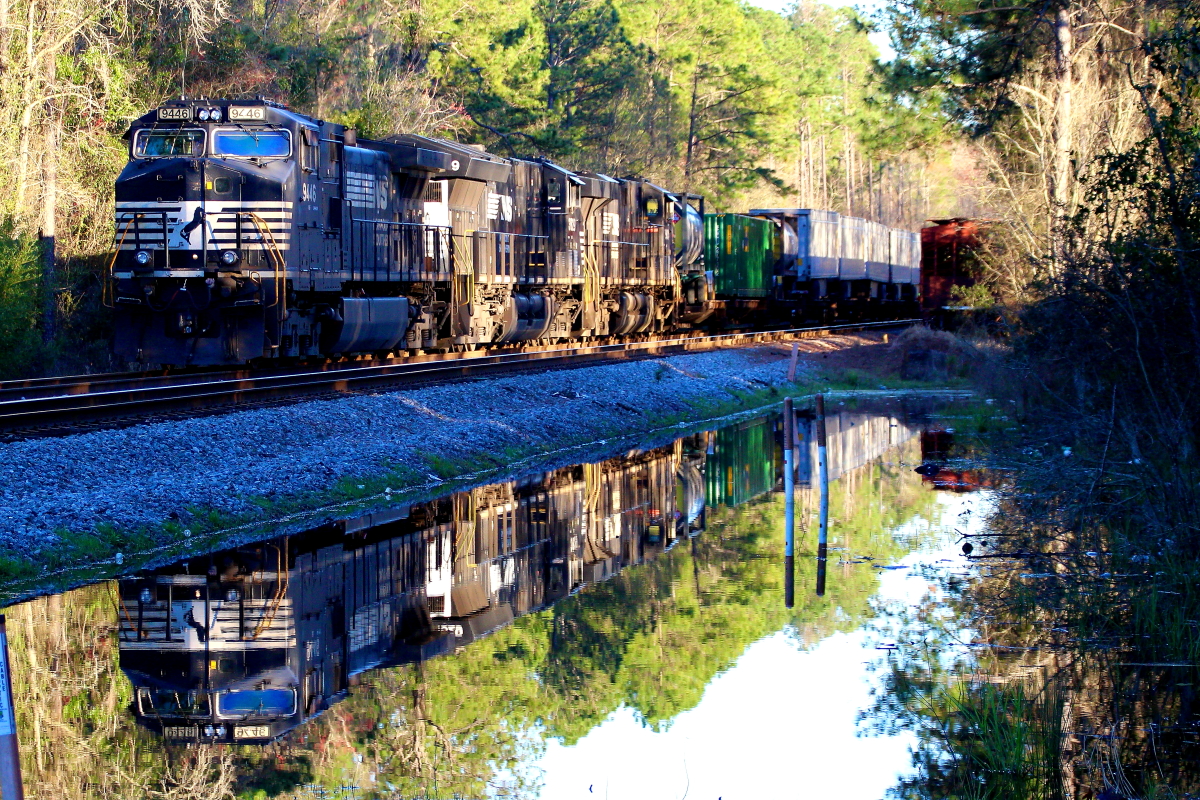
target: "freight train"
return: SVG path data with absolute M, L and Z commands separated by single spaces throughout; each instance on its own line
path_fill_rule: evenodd
M 358 676 L 372 669 L 422 661 L 452 652 L 520 617 L 549 607 L 588 584 L 605 581 L 629 566 L 643 563 L 705 532 L 710 509 L 739 506 L 782 485 L 781 422 L 776 418 L 760 418 L 716 431 L 691 435 L 661 447 L 460 492 L 444 498 L 385 509 L 310 530 L 192 558 L 119 581 L 119 662 L 133 686 L 132 712 L 141 723 L 172 741 L 264 744 L 279 738 L 344 698 Z M 918 431 L 899 418 L 844 411 L 827 417 L 830 476 L 836 479 L 912 438 Z M 814 420 L 799 420 L 799 484 L 812 487 L 816 467 Z
M 115 351 L 125 361 L 169 366 L 241 364 L 266 360 L 457 350 L 524 342 L 542 343 L 640 336 L 736 323 L 901 316 L 915 311 L 920 277 L 918 235 L 826 211 L 806 209 L 756 209 L 748 215 L 705 215 L 703 197 L 670 191 L 641 178 L 572 171 L 544 159 L 501 158 L 477 147 L 405 133 L 374 141 L 359 138 L 353 129 L 293 111 L 267 100 L 180 100 L 166 103 L 134 121 L 127 133 L 130 159 L 116 181 L 115 246 L 104 301 L 114 309 Z

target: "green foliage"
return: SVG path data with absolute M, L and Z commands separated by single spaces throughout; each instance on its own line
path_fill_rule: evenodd
M 943 100 L 949 113 L 976 133 L 987 132 L 1009 113 L 1019 112 L 1021 105 L 1012 84 L 1025 66 L 1046 59 L 1054 44 L 1054 31 L 1048 22 L 1059 5 L 1036 2 L 996 3 L 990 8 L 969 0 L 908 0 L 889 6 L 887 14 L 894 45 L 899 55 L 886 72 L 890 89 L 925 105 L 930 99 Z
M 981 283 L 970 286 L 957 285 L 952 288 L 950 298 L 953 305 L 965 306 L 972 308 L 985 308 L 995 304 L 995 299 L 990 289 Z
M 1006 800 L 1011 797 L 1032 800 L 1060 800 L 1065 797 L 1062 760 L 1064 691 L 1056 682 L 1043 686 L 1002 676 L 982 676 L 973 680 L 934 672 L 906 671 L 913 665 L 894 669 L 888 680 L 886 710 L 876 709 L 891 718 L 893 724 L 916 731 L 920 742 L 913 756 L 918 773 L 900 780 L 889 796 L 909 800 L 937 800 L 953 798 L 960 800 Z
M 40 287 L 40 261 L 41 251 L 36 238 L 20 232 L 11 217 L 0 218 L 0 378 L 14 377 L 27 373 L 40 354 L 41 342 L 37 324 L 41 314 L 42 298 Z

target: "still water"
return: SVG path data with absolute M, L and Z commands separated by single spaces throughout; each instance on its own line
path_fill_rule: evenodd
M 796 604 L 784 607 L 781 422 L 772 415 L 650 448 L 330 523 L 314 530 L 253 543 L 7 608 L 26 795 L 32 798 L 385 798 L 450 797 L 637 798 L 880 797 L 913 778 L 914 726 L 880 724 L 895 654 L 927 625 L 947 630 L 946 586 L 974 571 L 958 547 L 992 502 L 970 473 L 917 474 L 914 466 L 945 459 L 954 432 L 918 410 L 898 406 L 880 410 L 837 410 L 829 416 L 831 530 L 826 593 L 816 596 L 816 456 L 812 421 L 801 422 L 797 494 Z

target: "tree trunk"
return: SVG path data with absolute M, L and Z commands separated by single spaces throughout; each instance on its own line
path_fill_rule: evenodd
M 1054 24 L 1057 91 L 1054 128 L 1054 162 L 1051 175 L 1051 249 L 1053 266 L 1057 271 L 1062 263 L 1066 220 L 1069 209 L 1073 141 L 1071 128 L 1072 70 L 1071 64 L 1073 41 L 1069 7 L 1062 7 L 1056 12 Z
M 37 76 L 37 66 L 35 62 L 36 0 L 30 0 L 26 23 L 25 63 L 22 78 L 22 110 L 18 131 L 18 161 L 14 203 L 15 214 L 19 217 L 23 215 L 28 181 L 30 154 L 30 140 L 33 129 L 33 113 Z
M 43 325 L 43 343 L 49 346 L 55 338 L 57 325 L 58 284 L 56 257 L 56 216 L 59 154 L 62 120 L 62 111 L 57 101 L 52 99 L 45 102 L 46 123 L 42 159 L 43 173 L 42 222 L 41 228 L 42 244 Z M 47 59 L 44 84 L 51 92 L 56 84 L 56 60 L 53 52 Z
M 43 342 L 49 346 L 56 336 L 57 328 L 58 282 L 56 256 L 56 208 L 58 176 L 57 172 L 59 143 L 62 123 L 61 112 L 51 107 L 48 117 L 43 158 L 43 170 L 44 188 L 42 206 L 41 242 L 42 248 L 43 318 Z
M 685 185 L 684 192 L 691 192 L 691 183 L 690 179 L 696 141 L 698 90 L 700 78 L 701 65 L 697 64 L 693 74 L 692 88 L 689 111 L 689 125 L 684 168 Z
M 844 144 L 843 153 L 843 168 L 845 188 L 845 212 L 847 216 L 853 216 L 853 200 L 852 195 L 853 189 L 852 174 L 850 133 L 848 127 L 843 129 L 843 140 Z

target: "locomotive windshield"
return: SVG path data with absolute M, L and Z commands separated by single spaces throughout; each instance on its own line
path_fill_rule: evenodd
M 139 130 L 135 136 L 134 151 L 135 157 L 142 158 L 171 157 L 187 157 L 203 155 L 205 134 L 202 129 L 175 129 L 171 130 L 153 129 Z
M 219 130 L 214 133 L 213 155 L 251 158 L 286 157 L 290 154 L 290 136 L 287 131 L 279 130 Z
M 218 713 L 222 716 L 280 715 L 288 716 L 295 713 L 295 691 L 290 689 L 264 689 L 227 692 L 218 696 Z
M 185 692 L 166 690 L 157 690 L 139 689 L 138 697 L 141 714 L 164 716 L 204 716 L 208 714 L 208 699 L 205 694 L 193 691 Z

